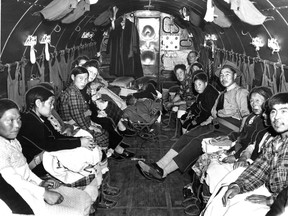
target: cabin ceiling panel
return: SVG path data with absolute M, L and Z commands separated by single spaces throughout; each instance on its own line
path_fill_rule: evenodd
M 21 59 L 24 52 L 26 53 L 23 44 L 28 34 L 33 34 L 41 35 L 44 33 L 51 34 L 52 40 L 51 44 L 59 50 L 79 45 L 89 41 L 80 38 L 84 31 L 89 31 L 94 28 L 92 21 L 100 14 L 104 11 L 113 6 L 117 6 L 119 10 L 116 17 L 138 10 L 148 9 L 149 0 L 100 0 L 95 4 L 90 6 L 90 11 L 74 23 L 68 25 L 64 25 L 56 21 L 54 22 L 43 21 L 41 16 L 32 16 L 33 13 L 39 11 L 49 4 L 53 0 L 1 0 L 1 7 L 2 24 L 1 35 L 1 62 L 12 62 Z M 266 41 L 271 37 L 277 38 L 281 47 L 280 55 L 282 62 L 288 64 L 287 53 L 287 41 L 286 37 L 288 34 L 288 0 L 254 0 L 254 4 L 265 16 L 273 16 L 275 20 L 265 22 L 263 26 L 253 26 L 243 23 L 234 13 L 230 8 L 230 5 L 223 0 L 214 0 L 214 2 L 231 20 L 233 24 L 229 29 L 223 29 L 213 24 L 206 23 L 206 27 L 201 26 L 202 29 L 195 27 L 189 27 L 193 33 L 195 33 L 197 43 L 203 43 L 203 35 L 201 31 L 209 33 L 215 33 L 220 38 L 217 42 L 217 47 L 242 53 L 244 52 L 248 55 L 257 56 L 257 53 L 251 43 L 252 38 L 262 34 Z M 192 10 L 202 18 L 204 17 L 206 10 L 206 6 L 207 0 L 150 0 L 150 9 L 159 11 L 180 18 L 179 9 L 185 6 L 188 10 Z M 278 60 L 278 54 L 271 54 L 271 50 L 266 45 L 258 51 L 261 58 L 267 58 L 273 61 Z M 36 44 L 37 55 L 41 54 L 43 46 Z M 57 25 L 61 26 L 61 32 L 53 31 Z M 80 26 L 80 32 L 75 31 L 76 26 Z

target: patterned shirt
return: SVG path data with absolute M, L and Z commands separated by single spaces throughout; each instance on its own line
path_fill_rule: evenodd
M 85 116 L 85 112 L 89 111 L 89 107 L 87 103 L 83 97 L 79 89 L 73 84 L 71 84 L 60 96 L 59 114 L 63 120 L 63 121 L 67 121 L 74 120 L 76 123 L 76 125 L 83 129 L 88 130 L 89 130 L 90 124 L 91 126 L 90 116 Z
M 252 191 L 257 188 L 264 184 L 271 193 L 273 197 L 276 197 L 284 188 L 288 186 L 288 178 L 287 180 L 288 172 L 288 139 L 282 139 L 279 135 L 274 138 L 269 140 L 263 144 L 263 153 L 256 159 L 254 163 L 247 168 L 239 177 L 235 182 L 240 188 L 241 193 Z
M 186 101 L 188 101 L 192 99 L 193 98 L 192 85 L 192 77 L 187 75 L 185 75 L 185 80 L 181 82 L 180 83 L 180 89 L 179 93 L 181 98 Z

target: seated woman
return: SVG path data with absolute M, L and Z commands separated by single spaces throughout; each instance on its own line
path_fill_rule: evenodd
M 58 131 L 56 131 L 47 118 L 49 117 L 54 106 L 54 94 L 48 90 L 40 86 L 35 87 L 27 91 L 26 96 L 26 112 L 21 115 L 22 121 L 22 127 L 17 137 L 21 143 L 23 149 L 23 153 L 27 159 L 28 162 L 34 161 L 41 162 L 39 160 L 42 156 L 43 151 L 54 151 L 66 149 L 73 149 L 81 146 L 87 148 L 91 149 L 96 145 L 92 138 L 82 137 L 78 138 L 61 135 Z M 41 163 L 33 170 L 37 175 L 42 176 L 46 174 L 46 172 Z
M 104 118 L 109 118 L 108 121 L 112 120 L 113 124 L 117 129 L 120 134 L 124 136 L 134 136 L 135 132 L 130 130 L 123 124 L 122 120 L 123 112 L 111 98 L 100 90 L 104 88 L 101 88 L 101 86 L 99 90 L 99 84 L 95 82 L 91 82 L 87 84 L 87 91 L 81 91 L 86 99 L 92 112 L 91 115 L 91 120 L 101 125 L 105 123 L 105 120 L 103 123 Z M 116 129 L 114 127 L 113 131 Z M 103 118 L 101 119 L 98 118 Z
M 197 62 L 196 62 L 192 64 L 189 70 L 189 73 L 188 73 L 191 77 L 192 80 L 194 76 L 197 72 L 197 71 L 202 70 L 203 72 L 203 65 L 201 63 Z
M 109 89 L 103 83 L 103 78 L 99 78 L 99 62 L 95 60 L 91 60 L 86 62 L 83 66 L 88 70 L 89 74 L 88 81 L 88 85 L 81 91 L 85 99 L 89 104 L 92 112 L 91 118 L 94 118 L 91 120 L 100 124 L 99 121 L 101 121 L 103 125 L 105 123 L 99 119 L 98 111 L 101 110 L 103 114 L 104 109 L 107 116 L 112 119 L 114 123 L 117 127 L 120 134 L 124 136 L 132 136 L 136 133 L 128 129 L 127 129 L 121 120 L 123 114 L 122 110 L 126 108 L 127 106 L 124 100 L 117 95 Z M 92 95 L 95 95 L 94 99 L 101 98 L 105 103 L 105 107 L 100 108 L 94 105 L 99 101 L 94 100 L 94 104 L 92 99 Z
M 71 121 L 75 124 L 82 129 L 90 131 L 94 134 L 94 137 L 98 138 L 99 145 L 101 145 L 101 140 L 103 136 L 99 137 L 99 136 L 99 133 L 103 134 L 104 129 L 95 128 L 96 123 L 91 120 L 91 111 L 87 102 L 85 98 L 87 96 L 86 92 L 80 92 L 86 87 L 88 80 L 88 72 L 86 68 L 82 67 L 75 67 L 71 72 L 71 76 L 72 82 L 68 88 L 60 95 L 59 114 L 64 121 Z M 134 156 L 134 153 L 128 151 L 121 146 L 121 144 L 123 137 L 116 133 L 114 129 L 113 122 L 108 120 L 104 124 L 100 125 L 109 132 L 109 143 L 108 148 L 111 149 L 114 155 L 117 159 L 130 158 Z
M 71 136 L 75 135 L 78 130 L 79 129 L 74 128 L 73 125 L 68 124 L 63 121 L 60 116 L 57 112 L 55 108 L 57 105 L 55 104 L 53 110 L 52 108 L 51 114 L 48 118 L 48 119 L 54 128 L 56 130 L 63 135 L 67 136 Z M 52 92 L 55 96 L 55 91 L 53 86 L 51 83 L 47 82 L 44 82 L 40 83 L 36 86 L 41 86 Z M 55 99 L 55 103 L 57 101 L 57 99 Z
M 94 59 L 90 59 L 85 55 L 81 55 L 83 56 L 79 56 L 73 61 L 71 70 L 72 69 L 76 67 L 82 66 L 86 67 L 84 65 L 88 62 L 94 62 L 92 63 L 98 65 L 98 67 L 100 66 L 100 62 L 98 60 Z M 96 75 L 94 75 L 94 71 L 89 72 L 89 77 L 90 75 L 92 76 L 90 77 L 95 76 L 94 79 L 97 75 L 98 80 L 102 82 L 100 83 L 105 86 L 106 87 L 107 87 L 109 83 L 98 73 L 98 70 Z M 92 78 L 90 79 L 94 80 Z
M 73 137 L 60 134 L 54 127 L 48 119 L 51 115 L 54 105 L 54 94 L 49 90 L 41 86 L 37 86 L 28 90 L 26 94 L 26 112 L 22 114 L 22 118 L 23 126 L 18 135 L 18 139 L 20 140 L 23 150 L 23 152 L 29 163 L 29 167 L 39 176 L 46 176 L 47 172 L 43 165 L 42 160 L 44 152 L 57 152 L 63 150 L 71 150 L 71 154 L 76 151 L 79 152 L 84 150 L 77 151 L 78 147 L 83 147 L 90 150 L 87 154 L 96 159 L 92 165 L 98 164 L 101 160 L 102 151 L 95 147 L 98 146 L 92 137 Z M 84 190 L 88 189 L 92 187 L 92 191 L 89 193 L 93 201 L 95 201 L 98 195 L 98 189 L 102 180 L 101 170 L 98 171 L 93 178 L 86 178 L 84 184 L 86 186 Z M 79 155 L 78 160 L 86 162 L 86 154 Z M 70 183 L 63 180 L 56 177 L 61 181 L 65 183 Z M 114 200 L 113 203 L 115 205 Z
M 55 215 L 68 216 L 75 215 L 79 216 L 88 215 L 92 200 L 86 192 L 73 188 L 61 186 L 54 180 L 43 181 L 30 170 L 25 157 L 22 153 L 22 148 L 16 137 L 21 127 L 21 120 L 18 106 L 12 101 L 8 99 L 0 99 L 0 156 L 0 199 L 3 200 L 13 213 L 17 214 L 46 215 Z
M 97 86 L 98 92 L 101 94 L 106 94 L 109 98 L 110 96 L 111 100 L 115 102 L 119 107 L 122 110 L 126 108 L 126 104 L 124 100 L 114 93 L 114 92 L 107 88 L 108 86 L 108 82 L 106 81 L 100 76 L 99 71 L 100 70 L 98 61 L 94 60 L 89 60 L 91 61 L 88 61 L 82 66 L 85 67 L 88 71 L 89 72 L 88 83 L 94 82 Z
M 230 143 L 234 142 L 234 146 L 224 153 L 226 157 L 221 161 L 215 160 L 214 163 L 209 164 L 207 169 L 205 173 L 205 181 L 210 189 L 210 193 L 214 192 L 215 187 L 218 183 L 227 173 L 240 166 L 245 166 L 249 157 L 245 154 L 243 152 L 249 144 L 253 144 L 255 141 L 256 135 L 262 131 L 262 130 L 267 131 L 267 125 L 265 125 L 262 114 L 265 101 L 269 99 L 273 95 L 270 89 L 266 87 L 255 87 L 250 91 L 249 98 L 250 105 L 252 112 L 247 118 L 241 132 L 233 132 L 225 136 L 217 137 L 213 142 L 215 141 L 214 145 L 221 144 L 221 141 L 230 141 Z
M 181 117 L 182 126 L 182 130 L 183 134 L 195 127 L 199 125 L 208 118 L 211 114 L 211 110 L 219 94 L 218 92 L 212 85 L 208 84 L 208 79 L 207 74 L 206 74 L 202 71 L 198 71 L 193 78 L 193 81 L 195 90 L 198 94 L 194 103 L 187 109 L 185 114 Z
M 191 82 L 188 81 L 190 80 L 186 80 L 185 74 L 186 68 L 184 64 L 179 64 L 174 67 L 174 72 L 179 83 L 179 91 L 175 94 L 174 94 L 170 97 L 169 101 L 164 104 L 164 108 L 168 110 L 176 106 L 178 107 L 177 116 L 177 118 L 181 118 L 181 117 L 185 112 L 187 108 L 187 105 L 190 105 L 194 99 L 191 87 Z

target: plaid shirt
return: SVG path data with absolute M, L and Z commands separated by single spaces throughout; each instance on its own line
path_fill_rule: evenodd
M 82 95 L 79 89 L 73 84 L 71 84 L 65 91 L 61 93 L 60 98 L 59 114 L 63 120 L 63 121 L 67 121 L 74 120 L 79 127 L 86 130 L 89 130 L 89 126 L 91 125 L 90 116 L 85 116 L 84 112 L 88 111 L 89 107 Z
M 263 153 L 256 159 L 254 163 L 247 168 L 239 177 L 235 182 L 240 188 L 241 193 L 251 191 L 259 187 L 264 184 L 267 188 L 272 194 L 274 198 L 288 185 L 288 149 L 288 139 L 282 140 L 279 135 L 273 139 L 263 144 Z M 278 149 L 275 148 L 279 145 Z

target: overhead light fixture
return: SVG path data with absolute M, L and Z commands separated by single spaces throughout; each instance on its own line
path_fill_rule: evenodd
M 258 37 L 252 38 L 252 42 L 251 43 L 255 48 L 256 51 L 259 51 L 261 46 L 262 48 L 265 44 L 262 38 L 261 38 L 257 36 Z
M 268 46 L 271 50 L 272 48 L 272 54 L 277 53 L 280 51 L 280 46 L 276 38 L 270 38 L 272 39 L 268 39 Z

